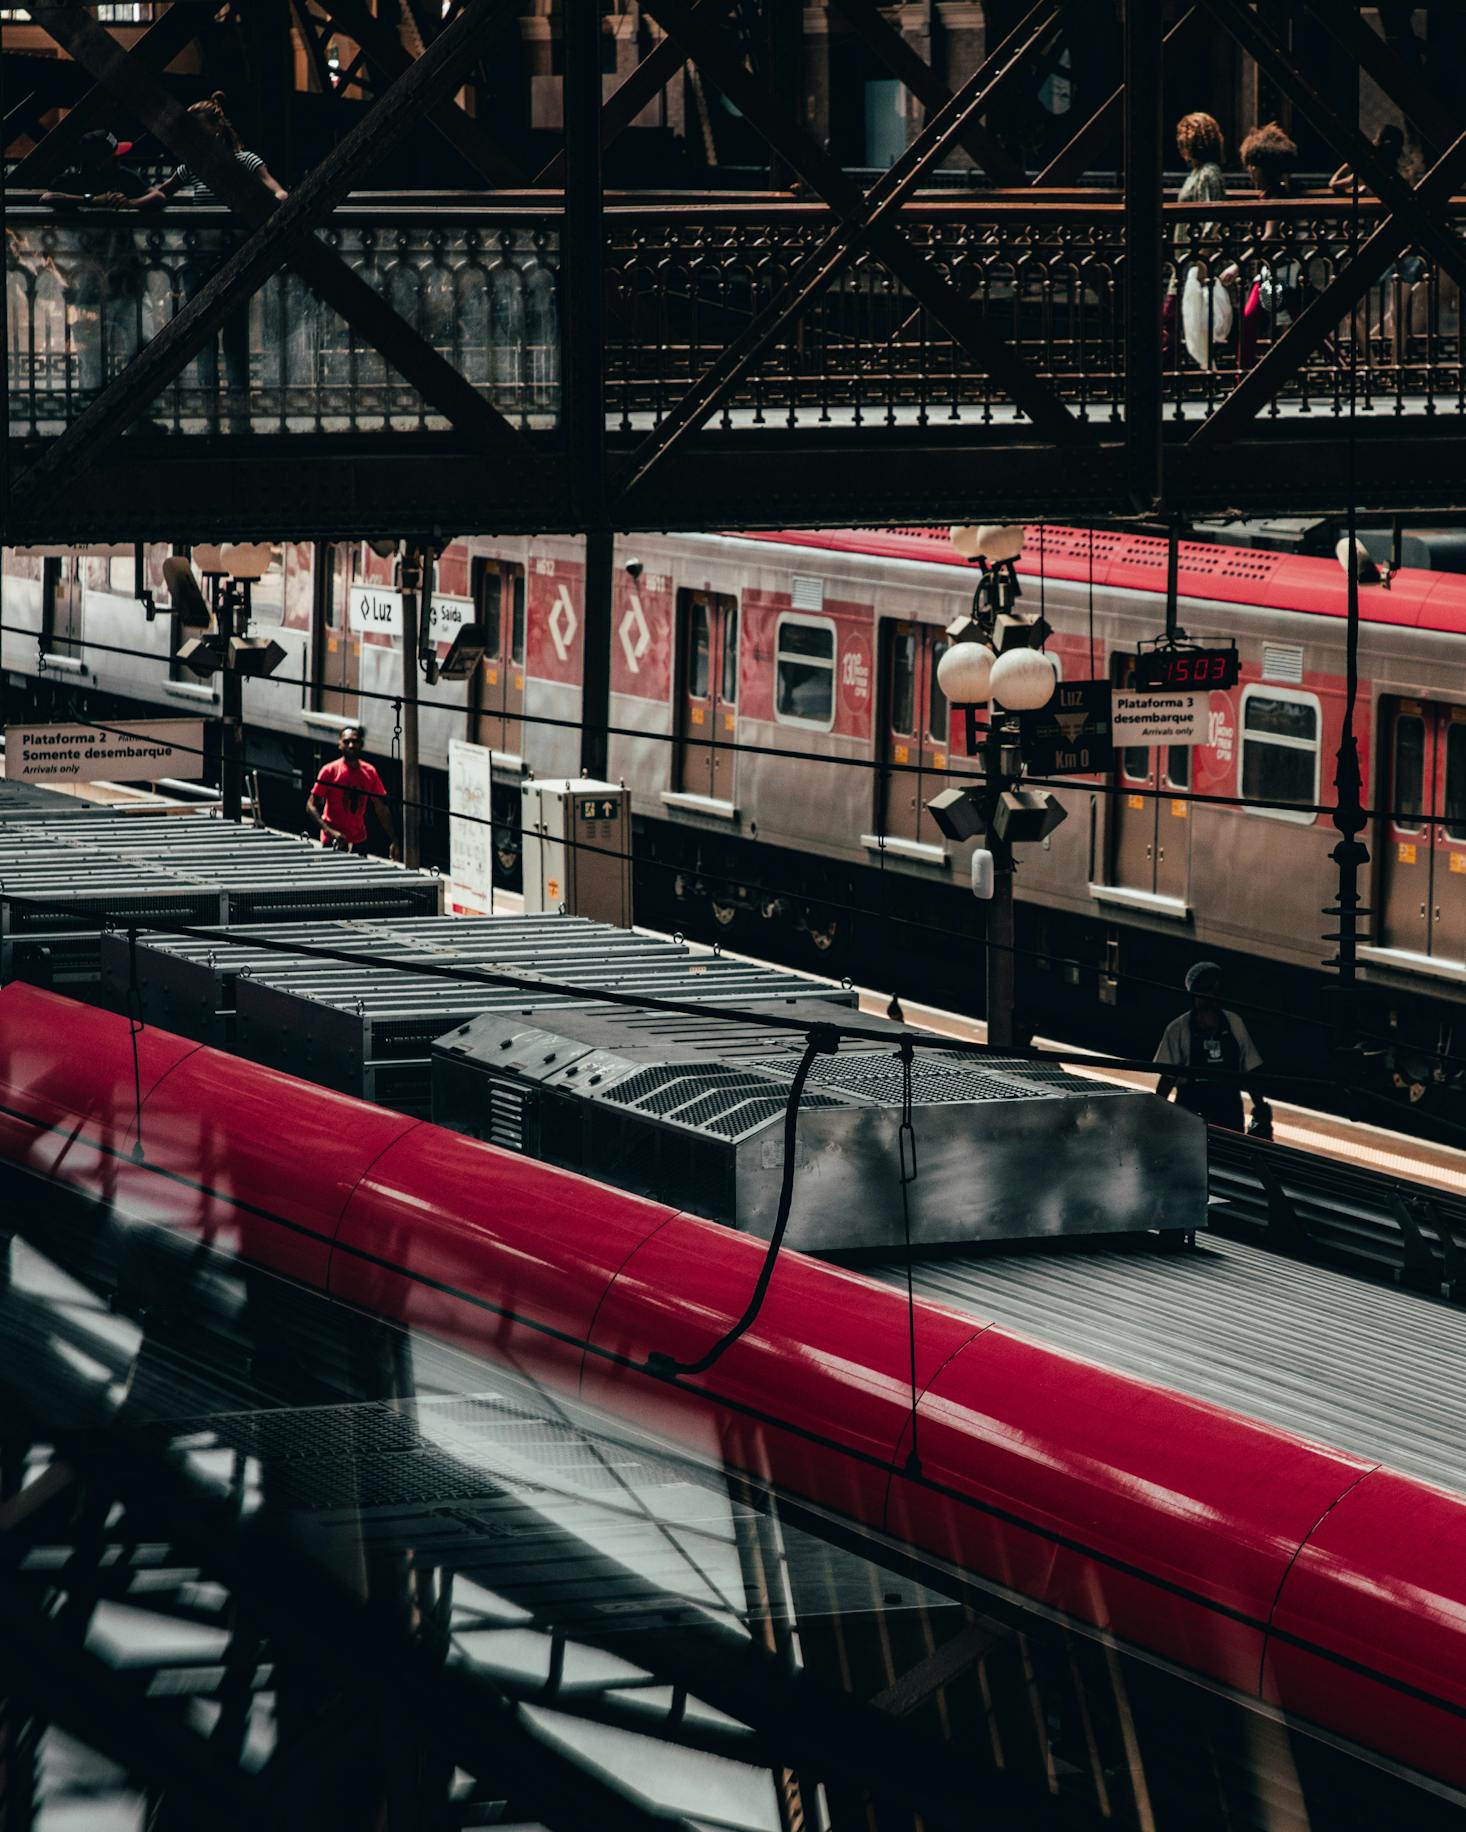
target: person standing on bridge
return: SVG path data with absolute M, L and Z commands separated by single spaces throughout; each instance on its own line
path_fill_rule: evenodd
M 362 756 L 364 733 L 359 724 L 343 726 L 338 740 L 341 756 L 321 768 L 307 803 L 307 812 L 320 828 L 322 845 L 349 852 L 365 851 L 367 838 L 366 811 L 370 804 L 387 837 L 390 859 L 399 858 L 397 834 L 385 787 L 377 769 Z
M 1202 1117 L 1208 1123 L 1240 1132 L 1245 1128 L 1240 1080 L 1211 1081 L 1206 1078 L 1207 1070 L 1230 1078 L 1255 1076 L 1263 1062 L 1241 1017 L 1221 1005 L 1222 970 L 1216 962 L 1204 961 L 1194 964 L 1185 977 L 1185 988 L 1192 996 L 1192 1007 L 1167 1025 L 1153 1059 L 1164 1067 L 1156 1092 L 1165 1100 L 1175 1091 L 1177 1105 Z M 1252 1133 L 1268 1139 L 1273 1135 L 1270 1107 L 1250 1079 L 1246 1087 L 1252 1103 Z

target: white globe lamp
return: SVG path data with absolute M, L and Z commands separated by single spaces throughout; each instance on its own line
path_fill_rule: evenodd
M 977 558 L 980 551 L 979 542 L 980 529 L 975 525 L 956 525 L 949 528 L 949 535 L 952 546 L 961 557 L 969 561 Z
M 992 697 L 1006 709 L 1013 711 L 1036 710 L 1046 705 L 1052 697 L 1057 682 L 1053 663 L 1041 652 L 1027 647 L 1008 651 L 998 657 L 992 669 L 990 685 Z
M 976 529 L 976 552 L 990 562 L 1015 561 L 1023 555 L 1025 528 L 1023 524 L 983 525 Z
M 945 650 L 938 663 L 937 677 L 939 688 L 951 705 L 974 705 L 985 702 L 990 698 L 993 672 L 997 657 L 987 644 L 969 640 L 953 643 Z

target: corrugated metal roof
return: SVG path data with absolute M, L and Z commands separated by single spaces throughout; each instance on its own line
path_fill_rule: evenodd
M 918 1295 L 988 1319 L 1094 1362 L 1216 1403 L 1345 1451 L 1370 1457 L 1406 1474 L 1466 1491 L 1466 1315 L 1447 1303 L 1284 1258 L 1244 1244 L 1205 1234 L 1194 1252 L 1167 1254 L 1116 1246 L 1052 1253 L 973 1252 L 918 1264 L 913 1278 Z M 870 1269 L 881 1281 L 905 1285 L 905 1265 L 886 1263 Z

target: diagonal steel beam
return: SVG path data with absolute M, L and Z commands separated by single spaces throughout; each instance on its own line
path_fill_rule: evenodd
M 525 182 L 522 170 L 475 118 L 453 98 L 446 105 L 433 110 L 424 118 L 490 186 L 519 185 Z M 404 74 L 415 60 L 396 33 L 373 14 L 362 0 L 316 0 L 338 29 L 354 40 L 377 73 L 390 81 Z
M 1340 117 L 1294 62 L 1260 17 L 1242 0 L 1205 0 L 1210 10 L 1343 160 L 1347 160 L 1359 179 L 1411 229 L 1415 237 L 1466 290 L 1466 246 L 1446 225 L 1424 207 L 1416 190 L 1382 162 L 1358 126 Z
M 62 45 L 141 112 L 151 130 L 252 226 L 252 233 L 126 368 L 14 484 L 15 506 L 34 510 L 59 489 L 73 470 L 84 470 L 184 367 L 223 319 L 287 261 L 474 445 L 521 446 L 518 433 L 459 373 L 369 286 L 315 236 L 315 225 L 348 191 L 361 170 L 409 133 L 422 112 L 451 92 L 487 29 L 511 8 L 514 0 L 475 0 L 283 203 L 278 203 L 226 153 L 71 0 L 50 0 L 29 10 Z
M 604 103 L 601 112 L 601 146 L 603 151 L 624 131 L 641 111 L 672 79 L 687 61 L 687 54 L 670 35 L 661 39 Z M 533 182 L 537 186 L 559 185 L 564 181 L 566 158 L 563 147 L 537 174 Z M 694 0 L 695 10 L 710 21 L 727 12 L 734 0 Z
M 1338 328 L 1378 279 L 1382 272 L 1414 238 L 1412 226 L 1393 213 L 1371 234 L 1355 256 L 1309 304 L 1187 442 L 1187 452 L 1204 453 L 1240 433 L 1288 377 Z M 1412 193 L 1422 207 L 1443 206 L 1451 200 L 1457 183 L 1466 171 L 1466 135 L 1461 134 Z
M 989 103 L 1024 62 L 1037 43 L 1052 27 L 1056 9 L 1041 3 L 939 109 L 892 167 L 859 200 L 857 207 L 828 231 L 821 242 L 802 259 L 784 286 L 661 421 L 630 460 L 622 483 L 626 492 L 639 487 L 687 436 L 701 426 L 785 329 L 881 231 L 935 160 L 961 137 L 971 118 Z
M 77 101 L 65 116 L 13 169 L 8 182 L 15 189 L 41 184 L 63 168 L 74 153 L 82 134 L 102 126 L 108 114 L 115 106 L 115 98 L 104 85 L 96 85 Z M 210 22 L 215 9 L 209 0 L 176 0 L 133 46 L 130 54 L 147 69 L 160 73 Z
M 1109 129 L 1124 100 L 1123 84 L 1109 95 L 1032 182 L 1034 189 L 1067 185 L 1082 175 L 1093 147 Z M 1162 41 L 1162 52 L 1170 49 L 1175 41 L 1192 28 L 1202 15 L 1199 5 L 1190 5 L 1166 33 Z
M 1037 430 L 1052 440 L 1067 441 L 1079 437 L 1080 428 L 1058 396 L 1035 376 L 1009 344 L 988 326 L 984 316 L 912 246 L 892 221 L 863 226 L 866 242 L 907 290 L 1031 420 Z M 806 133 L 777 110 L 720 33 L 710 29 L 685 0 L 646 0 L 646 9 L 680 40 L 686 51 L 763 136 L 846 225 L 859 221 L 868 201 L 835 160 Z M 1040 0 L 1019 29 L 1033 30 L 1038 19 L 1057 20 L 1065 0 Z
M 872 0 L 834 0 L 837 7 L 858 36 L 930 113 L 940 111 L 952 97 L 946 85 Z M 986 174 L 999 186 L 1022 186 L 1028 181 L 1024 166 L 1012 157 L 999 139 L 974 118 L 967 121 L 958 140 Z
M 1436 150 L 1449 145 L 1459 131 L 1450 111 L 1418 73 L 1405 63 L 1385 38 L 1371 28 L 1355 8 L 1304 0 L 1306 10 L 1348 55 L 1402 111 L 1406 118 L 1413 121 Z

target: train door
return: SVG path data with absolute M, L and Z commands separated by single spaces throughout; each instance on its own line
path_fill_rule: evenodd
M 82 595 L 79 558 L 75 555 L 47 557 L 43 563 L 42 631 L 40 647 L 45 654 L 81 658 Z
M 1384 775 L 1388 799 L 1382 839 L 1380 939 L 1386 946 L 1424 955 L 1431 951 L 1432 872 L 1435 852 L 1428 817 L 1433 811 L 1436 770 L 1434 709 L 1417 700 L 1389 701 L 1383 725 L 1386 749 Z
M 314 580 L 311 648 L 315 710 L 341 717 L 357 717 L 361 637 L 348 626 L 349 551 L 332 542 L 317 542 L 314 551 Z
M 877 830 L 886 838 L 941 846 L 943 840 L 924 805 L 944 785 L 937 779 L 947 768 L 951 710 L 937 682 L 937 667 L 948 641 L 937 627 L 889 621 L 882 628 L 882 768 L 878 777 Z
M 678 594 L 678 645 L 676 790 L 731 803 L 734 753 L 713 749 L 710 741 L 731 742 L 735 735 L 738 682 L 738 605 L 735 597 L 685 589 Z
M 475 620 L 483 626 L 487 638 L 484 656 L 472 683 L 471 741 L 514 756 L 522 755 L 526 638 L 525 572 L 522 565 L 479 556 L 472 561 L 472 592 Z
M 1436 736 L 1436 811 L 1440 819 L 1434 829 L 1431 953 L 1452 962 L 1466 962 L 1466 706 L 1442 706 L 1437 709 Z
M 1192 754 L 1187 746 L 1126 746 L 1116 752 L 1115 787 L 1110 814 L 1110 884 L 1183 903 L 1189 894 L 1190 791 Z M 1125 689 L 1133 681 L 1134 660 L 1124 659 L 1115 684 Z

